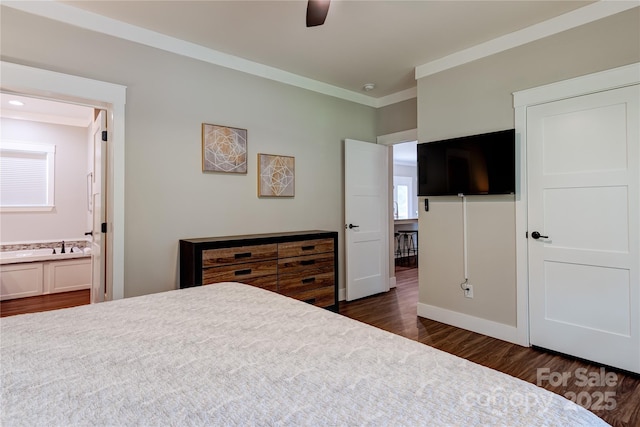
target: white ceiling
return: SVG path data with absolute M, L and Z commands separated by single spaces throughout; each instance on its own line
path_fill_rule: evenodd
M 29 97 L 8 93 L 0 93 L 0 117 L 23 120 L 26 120 L 82 127 L 87 127 L 93 122 L 93 109 L 88 107 L 66 103 Z M 19 106 L 10 104 L 10 101 L 20 101 L 23 105 Z
M 248 1 L 127 1 L 73 0 L 60 3 L 110 18 L 227 54 L 350 91 L 363 93 L 363 84 L 375 83 L 375 89 L 365 94 L 369 97 L 379 98 L 416 89 L 415 68 L 420 66 L 588 5 L 591 1 L 566 0 L 472 1 L 397 0 L 377 1 L 356 1 L 332 0 L 324 26 L 305 28 L 306 0 L 274 1 L 270 0 Z M 103 32 L 115 32 L 116 25 L 109 25 Z M 62 19 L 69 20 L 72 13 L 66 13 Z M 99 25 L 87 26 L 95 29 Z

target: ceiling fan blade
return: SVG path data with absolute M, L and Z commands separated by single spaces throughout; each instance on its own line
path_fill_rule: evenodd
M 329 8 L 330 4 L 330 0 L 308 0 L 307 8 L 306 23 L 306 27 L 311 27 L 318 26 L 324 24 Z

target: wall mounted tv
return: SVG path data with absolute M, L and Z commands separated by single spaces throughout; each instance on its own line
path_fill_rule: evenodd
M 515 129 L 507 130 L 419 144 L 417 146 L 418 170 L 418 196 L 465 195 L 510 194 L 515 193 Z

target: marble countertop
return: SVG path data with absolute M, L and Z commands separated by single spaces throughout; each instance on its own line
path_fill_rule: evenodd
M 418 219 L 419 218 L 407 218 L 403 219 L 394 219 L 394 223 L 397 224 L 410 224 L 417 223 Z

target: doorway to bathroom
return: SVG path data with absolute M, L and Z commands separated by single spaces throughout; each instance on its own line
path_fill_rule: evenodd
M 51 99 L 78 105 L 83 105 L 107 111 L 108 145 L 103 155 L 107 165 L 104 182 L 106 219 L 101 231 L 106 242 L 105 251 L 101 255 L 106 263 L 104 286 L 105 292 L 97 295 L 105 295 L 106 300 L 124 298 L 124 200 L 125 120 L 126 86 L 17 64 L 0 61 L 1 75 L 0 92 L 18 94 L 44 99 Z
M 103 133 L 106 129 L 106 111 L 85 105 L 3 91 L 0 95 L 0 119 L 3 129 L 1 147 L 3 196 L 0 217 L 3 230 L 2 239 L 2 281 L 1 286 L 2 314 L 41 311 L 80 305 L 105 300 L 105 276 L 106 259 L 100 225 L 105 221 L 104 184 L 105 163 Z M 45 161 L 40 160 L 40 151 L 47 151 Z M 29 196 L 40 192 L 44 193 L 43 197 Z

